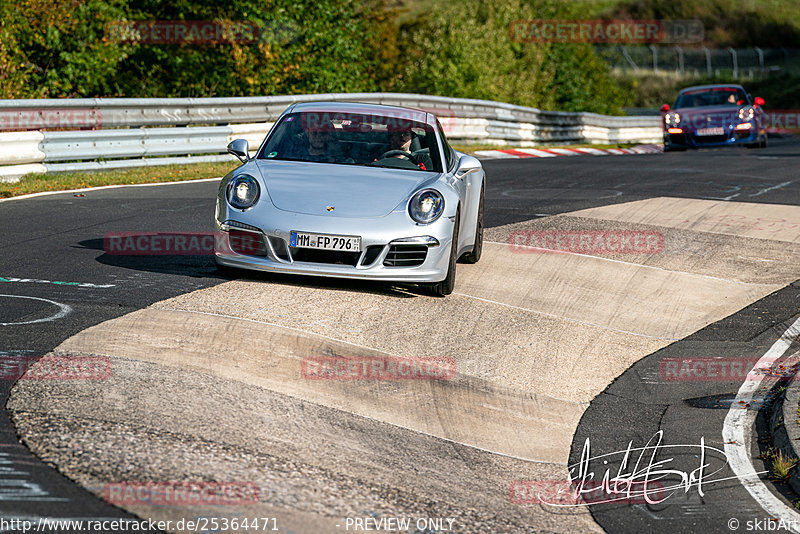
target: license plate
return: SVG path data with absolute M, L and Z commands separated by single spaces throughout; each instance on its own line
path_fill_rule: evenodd
M 701 128 L 697 130 L 696 135 L 700 136 L 723 135 L 725 130 L 721 127 L 713 127 L 711 128 Z
M 357 252 L 361 252 L 361 238 L 358 236 L 348 236 L 338 235 L 320 234 L 292 231 L 290 234 L 290 247 L 309 248 L 324 250 L 328 250 Z

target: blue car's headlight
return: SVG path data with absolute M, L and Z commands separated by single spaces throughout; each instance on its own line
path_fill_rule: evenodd
M 754 108 L 749 106 L 739 109 L 738 113 L 739 119 L 747 121 L 747 120 L 751 120 L 754 116 Z
M 417 192 L 411 199 L 408 208 L 409 214 L 414 221 L 424 224 L 430 223 L 438 219 L 444 209 L 444 198 L 438 191 L 431 189 L 428 189 Z
M 233 207 L 237 209 L 246 209 L 252 207 L 257 201 L 260 195 L 260 188 L 257 181 L 249 175 L 239 175 L 232 179 L 228 184 L 226 192 L 227 201 Z

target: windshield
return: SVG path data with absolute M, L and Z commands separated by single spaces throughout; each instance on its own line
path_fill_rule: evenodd
M 419 171 L 442 172 L 442 165 L 435 133 L 431 126 L 399 115 L 388 113 L 384 115 L 329 112 L 301 112 L 287 115 L 282 118 L 266 144 L 258 155 L 259 159 L 287 160 L 399 168 Z
M 711 88 L 696 89 L 685 91 L 680 93 L 673 108 L 705 107 L 708 106 L 739 106 L 750 103 L 747 96 L 743 89 L 735 87 L 715 87 Z

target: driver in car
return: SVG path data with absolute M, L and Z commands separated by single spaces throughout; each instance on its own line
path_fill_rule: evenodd
M 291 157 L 307 161 L 334 163 L 353 163 L 353 159 L 346 157 L 336 141 L 336 129 L 331 121 L 327 119 L 317 121 L 312 117 L 305 117 L 301 124 L 304 136 L 297 136 L 294 141 L 294 145 Z
M 433 165 L 429 154 L 424 150 L 411 151 L 412 140 L 415 135 L 410 126 L 389 124 L 387 128 L 389 139 L 390 150 L 396 150 L 404 152 L 406 156 L 398 154 L 390 157 L 401 158 L 407 158 L 422 170 L 432 169 Z

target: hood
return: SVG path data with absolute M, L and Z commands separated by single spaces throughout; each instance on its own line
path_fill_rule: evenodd
M 715 127 L 723 127 L 738 121 L 738 112 L 741 106 L 710 106 L 708 107 L 703 107 L 681 108 L 669 111 L 672 113 L 678 112 L 681 118 L 681 125 L 686 125 L 694 128 Z
M 278 209 L 303 214 L 366 218 L 383 216 L 388 214 L 422 184 L 432 178 L 432 173 L 410 170 L 380 168 L 348 165 L 269 160 L 258 160 L 258 167 L 271 200 Z M 331 205 L 334 209 L 327 211 Z

